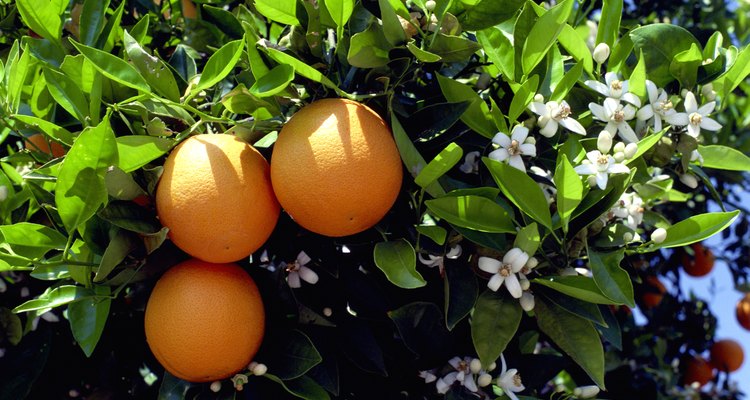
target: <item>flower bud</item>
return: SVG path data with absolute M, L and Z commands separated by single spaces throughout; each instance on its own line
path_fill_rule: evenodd
M 484 373 L 486 374 L 483 374 L 478 378 L 477 383 L 479 387 L 484 387 L 489 386 L 492 382 L 492 376 L 488 374 Z
M 210 386 L 210 390 L 215 393 L 218 393 L 221 389 L 221 382 L 219 381 L 213 381 Z
M 457 244 L 455 246 L 451 247 L 449 251 L 446 253 L 446 257 L 450 259 L 455 259 L 459 257 L 462 253 L 462 249 L 461 245 Z
M 573 394 L 577 397 L 581 399 L 587 399 L 595 397 L 599 394 L 600 390 L 597 385 L 589 385 L 575 388 Z
M 474 374 L 478 374 L 481 370 L 482 368 L 481 363 L 479 359 L 473 358 L 475 359 L 472 359 L 469 365 L 471 373 Z
M 251 372 L 256 376 L 260 376 L 265 375 L 268 369 L 266 365 L 261 363 L 257 363 L 252 369 Z
M 590 187 L 597 187 L 596 176 L 594 175 L 589 175 L 587 179 L 587 182 Z
M 613 152 L 624 152 L 626 147 L 624 142 L 618 142 L 614 145 Z
M 692 189 L 693 189 L 697 188 L 698 184 L 698 180 L 697 179 L 694 175 L 686 173 L 679 176 L 680 181 L 687 186 Z
M 529 312 L 533 310 L 535 306 L 535 300 L 533 294 L 524 291 L 520 299 L 520 304 L 523 310 L 527 312 Z
M 325 307 L 322 311 L 324 316 L 329 317 L 331 317 L 333 312 L 331 308 L 329 307 Z
M 613 157 L 617 163 L 622 163 L 625 159 L 626 158 L 624 152 L 617 152 L 613 154 Z
M 436 3 L 434 0 L 429 0 L 425 2 L 425 8 L 427 11 L 432 12 L 435 10 L 437 4 Z
M 612 147 L 612 135 L 607 131 L 602 131 L 599 135 L 597 141 L 597 147 L 599 151 L 603 154 L 608 153 Z
M 476 88 L 480 90 L 484 90 L 488 88 L 492 78 L 489 74 L 485 73 L 481 73 L 477 80 L 476 85 L 475 83 Z
M 529 136 L 524 142 L 525 144 L 529 144 L 536 145 L 536 139 L 533 137 Z
M 534 95 L 533 101 L 539 103 L 544 103 L 544 98 L 542 94 L 537 93 L 537 94 Z
M 495 370 L 497 366 L 495 362 L 492 362 L 489 366 L 487 370 L 487 371 L 491 371 Z
M 599 64 L 603 64 L 608 58 L 610 54 L 610 47 L 605 43 L 599 43 L 595 48 L 593 52 L 593 59 Z
M 692 162 L 697 161 L 699 162 L 702 167 L 704 161 L 702 155 L 697 151 L 699 150 L 693 150 L 691 153 L 690 157 L 690 161 Z
M 532 256 L 532 257 L 529 258 L 525 266 L 529 268 L 530 269 L 535 269 L 539 262 L 536 258 Z
M 625 232 L 623 235 L 623 238 L 624 242 L 629 243 L 632 241 L 633 241 L 634 237 L 633 233 L 629 232 Z
M 657 244 L 663 243 L 667 236 L 667 231 L 663 228 L 657 228 L 657 229 L 653 231 L 650 237 L 653 242 Z
M 521 287 L 522 290 L 528 290 L 530 287 L 530 282 L 526 276 L 522 274 L 520 274 L 519 283 Z
M 688 89 L 682 89 L 680 95 L 681 93 L 681 97 L 685 98 L 688 92 L 689 92 Z
M 237 374 L 231 379 L 234 385 L 234 386 L 237 391 L 242 391 L 245 384 L 247 384 L 249 380 L 247 375 L 241 374 Z
M 9 191 L 7 187 L 4 185 L 0 185 L 0 202 L 1 202 L 7 199 Z
M 632 159 L 638 151 L 638 147 L 636 143 L 630 143 L 625 147 L 624 152 L 624 154 L 626 159 Z

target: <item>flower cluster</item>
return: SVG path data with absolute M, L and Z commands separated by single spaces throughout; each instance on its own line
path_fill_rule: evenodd
M 492 372 L 496 370 L 496 364 L 492 363 L 487 369 L 483 368 L 479 359 L 470 357 L 456 357 L 449 359 L 447 368 L 420 371 L 419 376 L 424 379 L 425 383 L 435 383 L 436 391 L 441 394 L 445 394 L 453 387 L 460 386 L 477 396 L 484 399 L 492 398 L 481 389 L 490 386 L 493 382 Z M 519 400 L 515 394 L 525 389 L 521 381 L 521 377 L 516 368 L 508 369 L 504 356 L 501 353 L 501 370 L 494 383 L 511 399 Z
M 525 252 L 519 248 L 513 248 L 504 255 L 502 261 L 489 257 L 480 257 L 478 260 L 478 268 L 492 275 L 487 285 L 489 289 L 496 291 L 504 284 L 510 294 L 515 298 L 520 299 L 520 303 L 523 309 L 530 312 L 534 307 L 535 303 L 533 294 L 529 293 L 530 283 L 527 276 L 538 264 L 538 260 L 530 256 Z

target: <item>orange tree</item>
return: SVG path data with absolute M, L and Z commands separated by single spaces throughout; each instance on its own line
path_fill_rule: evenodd
M 0 76 L 0 237 L 2 385 L 0 398 L 102 396 L 146 398 L 539 398 L 680 398 L 705 395 L 739 398 L 726 370 L 705 361 L 698 376 L 689 361 L 708 357 L 717 323 L 703 301 L 679 290 L 680 264 L 704 239 L 723 231 L 726 241 L 712 254 L 729 265 L 739 290 L 747 290 L 747 224 L 741 190 L 750 167 L 745 79 L 750 72 L 745 19 L 722 15 L 689 0 L 673 11 L 645 1 L 640 9 L 624 6 L 622 1 L 557 1 L 554 5 L 518 0 L 402 0 L 110 1 L 20 0 L 0 3 L 3 28 Z M 165 271 L 190 257 L 219 258 L 223 239 L 249 250 L 233 257 L 256 284 L 265 310 L 244 311 L 231 323 L 232 299 L 194 283 L 159 296 L 160 314 L 146 324 L 159 333 L 159 344 L 144 334 L 144 315 L 150 294 Z M 254 177 L 265 174 L 250 145 L 271 162 L 270 174 L 282 206 L 305 214 L 284 211 L 263 245 L 244 243 L 266 235 L 267 221 L 256 228 L 239 215 L 276 218 L 258 211 Z M 231 141 L 215 140 L 180 154 L 179 171 L 160 181 L 178 144 L 196 135 L 235 135 L 231 143 L 246 150 L 206 149 Z M 356 217 L 374 219 L 342 235 L 304 226 L 344 225 Z M 180 188 L 180 212 L 171 213 L 175 198 L 156 196 L 158 185 Z M 236 302 L 258 297 L 253 285 L 233 283 Z M 217 360 L 237 339 L 248 352 Z M 249 336 L 221 329 L 241 323 Z M 670 13 L 675 23 L 652 23 Z M 163 368 L 199 382 L 184 382 Z M 258 353 L 253 344 L 264 331 Z M 180 179 L 199 180 L 183 187 Z

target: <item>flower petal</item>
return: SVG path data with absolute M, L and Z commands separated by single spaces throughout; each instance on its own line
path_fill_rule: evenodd
M 654 113 L 653 108 L 651 104 L 647 104 L 647 105 L 637 111 L 636 116 L 639 121 L 640 120 L 644 121 L 649 119 L 654 116 Z
M 599 172 L 595 174 L 596 178 L 596 182 L 598 187 L 603 190 L 605 189 L 608 181 L 608 174 L 605 172 Z
M 631 104 L 636 105 L 634 106 L 639 107 L 641 106 L 641 102 L 639 98 L 635 95 L 632 93 L 624 93 L 621 97 L 622 100 Z M 625 88 L 622 89 L 625 90 Z
M 499 274 L 496 274 L 492 276 L 492 277 L 488 282 L 487 286 L 490 290 L 494 291 L 497 291 L 502 285 L 505 279 L 504 277 Z
M 509 158 L 509 165 L 526 173 L 526 169 L 523 161 L 520 155 L 514 155 Z
M 474 379 L 473 375 L 469 374 L 467 374 L 464 378 L 463 382 L 462 383 L 465 388 L 474 393 L 478 391 L 478 388 L 475 380 Z
M 518 279 L 516 274 L 512 272 L 505 280 L 505 285 L 510 294 L 515 298 L 519 299 L 522 295 L 522 290 Z
M 584 82 L 586 86 L 605 96 L 609 94 L 609 88 L 608 84 L 605 84 L 598 81 L 590 80 L 588 80 Z
M 628 173 L 630 172 L 630 168 L 623 164 L 619 164 L 617 163 L 615 164 L 611 164 L 608 169 L 609 174 Z
M 618 108 L 620 104 L 619 100 L 612 98 L 606 98 L 603 104 L 607 117 L 606 120 L 609 120 Z
M 511 139 L 514 140 L 518 141 L 519 143 L 523 143 L 526 139 L 528 135 L 529 131 L 528 128 L 527 128 L 522 125 L 518 125 L 513 128 L 511 135 Z
M 510 262 L 512 272 L 516 273 L 520 271 L 526 264 L 529 259 L 529 255 L 525 252 L 521 251 L 519 255 L 514 258 L 512 262 Z
M 479 269 L 486 272 L 494 274 L 498 273 L 499 270 L 502 265 L 501 261 L 490 257 L 479 257 L 477 264 Z
M 707 117 L 703 116 L 700 126 L 703 130 L 704 129 L 712 131 L 717 131 L 721 129 L 722 125 L 715 121 L 714 119 Z
M 584 127 L 576 120 L 572 118 L 568 117 L 561 120 L 560 124 L 567 129 L 575 133 L 586 136 L 586 131 Z
M 452 366 L 454 369 L 458 369 L 462 360 L 460 357 L 456 356 L 448 360 L 448 364 Z M 453 377 L 453 380 L 455 380 L 455 374 Z M 448 376 L 447 374 L 446 377 Z M 451 383 L 453 382 L 452 380 Z
M 493 151 L 489 153 L 488 157 L 494 160 L 498 161 L 502 161 L 506 160 L 509 156 L 509 154 L 506 148 L 500 148 L 498 149 Z
M 546 137 L 550 138 L 550 137 L 554 136 L 558 129 L 558 123 L 555 119 L 551 119 L 547 121 L 547 122 L 540 130 L 540 134 Z
M 623 121 L 617 125 L 618 131 L 619 136 L 627 143 L 637 143 L 638 139 L 634 131 L 627 122 Z
M 290 271 L 288 274 L 287 279 L 288 285 L 292 288 L 300 288 L 301 286 L 300 277 L 297 271 Z
M 532 102 L 528 107 L 532 112 L 540 116 L 547 115 L 549 114 L 549 111 L 545 104 L 538 102 Z
M 714 108 L 715 110 L 716 103 L 715 101 L 711 101 L 698 108 L 697 112 L 703 116 L 705 116 L 713 112 Z
M 624 119 L 630 121 L 628 120 L 632 120 L 635 116 L 637 111 L 636 108 L 631 105 L 627 104 L 623 109 Z
M 687 125 L 687 134 L 692 137 L 697 138 L 700 134 L 700 127 L 699 125 L 695 125 L 691 123 Z
M 597 173 L 597 170 L 595 166 L 591 164 L 584 164 L 577 166 L 574 168 L 575 172 L 579 174 L 580 175 L 592 175 Z
M 492 142 L 497 144 L 503 147 L 503 148 L 507 148 L 510 147 L 511 143 L 511 138 L 506 134 L 502 132 L 499 132 L 493 137 Z
M 522 154 L 526 156 L 528 156 L 535 157 L 537 154 L 535 145 L 530 143 L 520 144 L 519 149 L 520 149 Z
M 305 265 L 311 261 L 311 259 L 304 251 L 300 251 L 300 252 L 297 256 L 297 262 L 301 265 Z
M 680 126 L 684 126 L 689 124 L 689 118 L 687 113 L 677 113 L 670 115 L 665 118 L 668 123 L 673 125 Z
M 698 107 L 696 99 L 694 95 L 691 91 L 688 91 L 685 97 L 684 105 L 685 109 L 685 111 L 689 114 L 697 111 Z
M 607 111 L 605 110 L 603 106 L 596 103 L 591 102 L 590 104 L 589 102 L 589 108 L 595 118 L 602 121 L 607 121 L 609 120 L 609 116 L 607 115 Z
M 646 80 L 645 83 L 649 101 L 649 103 L 654 103 L 658 101 L 658 89 L 654 82 L 650 81 L 651 80 Z
M 304 266 L 300 266 L 299 273 L 300 278 L 306 282 L 310 284 L 316 284 L 319 278 L 317 274 L 311 269 L 303 265 Z

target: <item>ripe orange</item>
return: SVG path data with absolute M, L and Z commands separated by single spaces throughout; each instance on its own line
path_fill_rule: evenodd
M 750 293 L 749 293 L 737 303 L 736 310 L 736 316 L 739 323 L 744 329 L 750 330 Z
M 704 385 L 714 378 L 714 370 L 710 363 L 701 357 L 693 357 L 688 360 L 685 366 L 683 377 L 683 385 L 690 385 L 694 382 L 698 382 L 700 387 Z
M 250 276 L 236 264 L 213 264 L 196 259 L 189 259 L 169 269 L 159 280 L 153 290 L 147 304 L 145 315 L 145 332 L 148 345 L 159 362 L 172 374 L 182 379 L 193 382 L 206 382 L 227 378 L 246 367 L 258 351 L 264 334 L 265 318 L 263 304 L 256 285 Z
M 684 252 L 682 258 L 682 263 L 684 271 L 689 275 L 695 277 L 701 277 L 710 273 L 714 266 L 714 256 L 711 250 L 705 247 L 700 243 L 695 243 L 691 245 L 695 255 L 691 257 L 687 252 Z
M 647 309 L 654 308 L 660 304 L 666 291 L 666 289 L 662 282 L 655 276 L 648 276 L 644 278 L 644 284 L 647 286 L 645 291 L 641 298 L 644 305 Z
M 50 155 L 55 158 L 63 157 L 66 153 L 66 149 L 59 143 L 51 140 L 48 141 L 46 137 L 42 134 L 37 133 L 30 136 L 25 140 L 24 145 L 27 150 L 43 152 Z
M 306 229 L 326 236 L 337 237 L 351 235 L 364 231 L 379 222 L 392 206 L 400 190 L 402 179 L 401 159 L 389 128 L 383 119 L 368 107 L 357 102 L 343 99 L 326 99 L 313 102 L 293 115 L 283 128 L 274 146 L 271 162 L 271 177 L 274 191 L 282 206 L 295 221 Z
M 182 250 L 195 257 L 206 261 L 219 263 L 235 261 L 250 255 L 266 241 L 274 229 L 280 210 L 271 187 L 268 163 L 256 149 L 235 136 L 220 134 L 204 134 L 191 137 L 177 146 L 168 157 L 156 193 L 157 212 L 162 224 L 169 229 L 169 237 Z
M 710 361 L 712 365 L 721 371 L 728 372 L 733 372 L 740 368 L 744 360 L 744 353 L 740 344 L 733 340 L 729 339 L 726 339 L 715 342 L 710 349 Z

